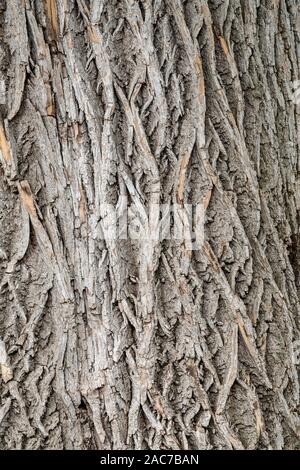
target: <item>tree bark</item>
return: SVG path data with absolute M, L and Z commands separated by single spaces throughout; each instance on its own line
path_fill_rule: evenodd
M 0 0 L 0 83 L 2 87 L 0 110 L 0 449 L 300 449 L 299 366 L 299 225 L 300 219 L 299 110 L 291 96 L 291 84 L 299 78 L 300 44 L 300 8 L 298 0 Z M 169 237 L 161 207 L 171 208 Z

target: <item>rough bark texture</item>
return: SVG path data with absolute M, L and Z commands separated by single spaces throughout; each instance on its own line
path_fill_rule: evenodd
M 0 102 L 0 401 L 0 449 L 268 449 L 300 449 L 299 367 L 293 346 L 300 339 L 299 272 L 300 248 L 298 235 L 300 218 L 299 114 L 291 99 L 290 84 L 299 77 L 300 25 L 299 0 L 0 0 L 0 81 L 5 84 L 5 101 Z M 198 249 L 192 249 L 192 239 L 159 241 L 157 203 L 198 206 L 194 229 Z M 147 237 L 140 240 L 117 240 L 106 235 L 111 214 L 102 203 L 115 205 L 126 199 Z

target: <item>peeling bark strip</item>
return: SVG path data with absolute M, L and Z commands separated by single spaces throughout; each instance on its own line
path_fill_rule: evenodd
M 0 449 L 300 449 L 299 356 L 300 333 L 299 274 L 299 142 L 300 132 L 299 109 L 291 95 L 291 87 L 300 77 L 300 9 L 298 0 L 142 0 L 0 0 L 0 82 L 7 94 L 0 104 Z M 121 227 L 120 236 L 110 236 L 117 220 Z M 174 207 L 171 219 L 166 211 L 159 212 L 162 207 Z M 181 236 L 166 237 L 168 230 Z
M 45 0 L 46 14 L 55 38 L 57 37 L 58 31 L 58 20 L 57 15 L 56 0 Z
M 6 138 L 4 129 L 2 125 L 0 125 L 0 148 L 3 160 L 7 163 L 11 161 L 9 145 Z

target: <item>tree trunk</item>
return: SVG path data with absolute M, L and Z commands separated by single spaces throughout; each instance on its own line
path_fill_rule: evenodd
M 0 0 L 0 221 L 0 449 L 300 449 L 299 365 L 300 339 L 299 271 L 300 247 L 298 235 L 300 219 L 299 111 L 290 87 L 298 79 L 300 55 L 300 12 L 298 0 Z

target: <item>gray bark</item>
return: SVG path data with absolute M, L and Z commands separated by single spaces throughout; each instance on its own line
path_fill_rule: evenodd
M 299 0 L 0 0 L 0 81 L 6 89 L 0 105 L 0 449 L 300 449 L 300 438 L 298 342 L 300 338 L 299 273 L 300 172 L 299 159 L 299 109 L 292 100 L 291 84 L 299 78 L 300 42 Z M 169 204 L 177 208 L 171 222 L 188 232 L 186 203 L 197 209 L 193 236 L 161 240 L 157 204 Z M 126 201 L 145 235 L 139 239 L 110 237 L 112 209 Z

